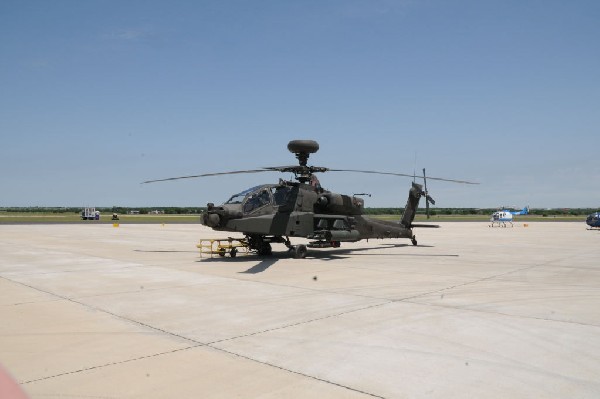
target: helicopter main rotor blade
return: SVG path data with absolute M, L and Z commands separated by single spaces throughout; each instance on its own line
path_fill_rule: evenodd
M 264 169 L 271 171 L 287 172 L 300 173 L 314 173 L 318 172 L 320 173 L 328 171 L 329 169 L 324 167 L 314 166 L 305 166 L 291 165 L 289 166 L 284 166 L 264 167 Z
M 389 175 L 405 177 L 417 178 L 424 179 L 420 176 L 415 176 L 411 174 L 406 174 L 390 172 L 369 171 L 365 170 L 343 169 L 327 169 L 327 171 L 338 172 L 350 172 L 359 173 L 374 174 Z M 452 182 L 456 183 L 477 185 L 481 183 L 460 180 L 450 179 L 434 177 L 427 176 L 427 179 L 441 181 Z
M 256 169 L 254 170 L 247 170 L 235 171 L 225 172 L 211 173 L 185 176 L 175 177 L 160 179 L 145 181 L 140 184 L 142 184 L 158 182 L 175 180 L 184 179 L 204 177 L 235 174 L 259 173 L 262 172 L 272 172 L 275 170 L 263 169 Z
M 404 177 L 410 177 L 423 179 L 423 177 L 406 174 L 391 172 L 386 172 L 350 169 L 330 169 L 325 167 L 313 166 L 303 166 L 292 165 L 288 166 L 264 167 L 260 169 L 245 170 L 224 172 L 210 173 L 195 175 L 183 176 L 150 180 L 142 182 L 141 184 L 194 178 L 238 174 L 246 174 L 266 172 L 281 172 L 304 173 L 321 173 L 330 171 L 335 172 L 347 172 L 371 174 L 388 175 Z M 441 181 L 477 185 L 481 183 L 460 180 L 432 177 L 427 176 L 428 179 Z

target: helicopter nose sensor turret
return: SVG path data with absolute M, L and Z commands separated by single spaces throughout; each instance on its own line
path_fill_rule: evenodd
M 205 225 L 209 227 L 214 228 L 224 227 L 230 220 L 235 219 L 242 218 L 242 214 L 241 210 L 240 205 L 231 205 L 225 204 L 216 206 L 212 203 L 207 203 L 207 209 L 201 216 L 200 220 L 201 224 Z
M 219 215 L 215 213 L 204 213 L 201 218 L 201 224 L 205 225 L 209 227 L 217 227 L 219 224 L 221 219 Z
M 207 203 L 207 211 L 201 215 L 201 224 L 208 226 L 213 228 L 218 226 L 221 221 L 221 217 L 220 213 L 221 209 L 216 209 L 213 203 Z

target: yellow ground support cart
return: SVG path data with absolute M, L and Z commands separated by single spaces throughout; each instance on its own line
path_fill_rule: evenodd
M 237 256 L 240 251 L 246 255 L 249 253 L 248 242 L 243 239 L 236 239 L 230 237 L 225 239 L 201 239 L 197 245 L 200 250 L 200 257 L 202 258 L 204 254 L 210 254 L 211 259 L 215 254 L 223 257 L 228 253 L 232 258 Z

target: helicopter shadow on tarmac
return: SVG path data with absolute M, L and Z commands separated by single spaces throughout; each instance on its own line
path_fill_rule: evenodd
M 149 250 L 135 249 L 132 251 L 136 252 L 145 253 L 197 253 L 197 251 L 191 250 Z
M 383 244 L 375 247 L 355 248 L 328 250 L 317 250 L 309 251 L 306 258 L 327 261 L 331 261 L 347 259 L 349 254 L 361 256 L 390 256 L 390 254 L 376 254 L 369 251 L 376 249 L 384 249 L 410 247 L 412 244 Z M 278 252 L 268 256 L 260 256 L 256 255 L 242 256 L 234 258 L 211 258 L 197 261 L 210 263 L 215 262 L 233 262 L 237 263 L 250 262 L 255 262 L 258 258 L 259 263 L 244 271 L 237 272 L 241 274 L 255 274 L 262 273 L 282 259 L 291 259 L 292 257 L 289 252 Z M 431 256 L 438 257 L 440 256 L 455 257 L 459 256 L 452 254 L 448 255 L 408 254 L 394 254 L 393 256 Z M 432 248 L 434 246 L 422 245 L 418 247 Z
M 223 258 L 225 257 L 202 259 L 195 262 L 201 263 L 238 263 L 255 262 L 259 259 L 259 263 L 244 271 L 237 273 L 248 274 L 255 274 L 263 272 L 281 259 L 291 258 L 287 252 L 282 252 L 267 256 L 262 256 L 251 254 L 244 256 L 239 256 L 235 258 Z

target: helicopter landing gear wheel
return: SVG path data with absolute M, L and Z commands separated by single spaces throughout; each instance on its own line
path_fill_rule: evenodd
M 417 244 L 416 236 L 412 236 L 411 241 L 413 246 L 416 246 Z
M 231 258 L 235 258 L 237 254 L 237 250 L 236 248 L 232 248 L 230 252 L 230 254 Z
M 219 248 L 217 251 L 218 255 L 222 257 L 224 257 L 226 253 L 226 252 L 225 248 Z
M 272 248 L 270 244 L 271 243 L 265 242 L 263 241 L 258 249 L 258 255 L 263 256 L 267 256 L 272 255 Z
M 301 244 L 294 247 L 294 258 L 298 259 L 302 259 L 306 257 L 307 252 L 307 248 L 306 245 Z
M 268 256 L 272 254 L 272 250 L 270 242 L 266 241 L 264 236 L 256 235 L 247 235 L 247 240 L 249 249 L 255 251 L 260 256 Z

